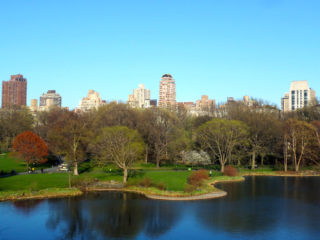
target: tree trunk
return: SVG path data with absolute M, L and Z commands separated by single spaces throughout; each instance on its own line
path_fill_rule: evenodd
M 254 170 L 255 168 L 255 158 L 256 154 L 254 150 L 252 153 L 252 161 L 251 170 Z
M 299 164 L 296 164 L 295 167 L 295 171 L 298 172 L 299 170 Z
M 284 171 L 287 172 L 287 155 L 285 155 L 284 162 Z
M 224 170 L 225 164 L 221 162 L 220 161 L 221 165 L 221 172 L 224 173 Z
M 261 166 L 264 166 L 264 154 L 262 154 L 261 157 Z
M 288 143 L 285 139 L 284 148 L 284 171 L 287 172 L 288 157 Z
M 76 161 L 74 164 L 74 175 L 77 176 L 79 175 L 78 170 L 78 164 Z
M 148 162 L 148 146 L 146 143 L 146 147 L 145 160 L 146 165 Z
M 128 174 L 128 170 L 129 169 L 125 168 L 123 170 L 123 183 L 126 184 L 127 182 Z
M 156 157 L 156 167 L 159 168 L 160 166 L 160 158 L 157 152 Z
M 241 162 L 239 157 L 238 156 L 237 162 L 237 166 L 241 167 L 239 166 L 241 166 Z
M 71 177 L 70 174 L 71 176 L 69 169 L 68 171 L 68 176 L 69 188 L 71 188 Z

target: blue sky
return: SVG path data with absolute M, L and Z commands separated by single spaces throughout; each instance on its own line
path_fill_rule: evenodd
M 64 105 L 74 109 L 90 88 L 98 91 L 104 100 L 127 100 L 128 94 L 141 83 L 151 90 L 151 98 L 158 98 L 159 80 L 164 73 L 171 73 L 176 81 L 177 101 L 196 101 L 203 93 L 220 102 L 225 101 L 229 95 L 239 99 L 244 95 L 260 98 L 279 105 L 281 96 L 288 90 L 292 80 L 308 80 L 311 87 L 317 91 L 317 97 L 320 91 L 320 0 L 121 0 L 33 1 L 0 0 L 0 80 L 8 80 L 11 74 L 22 73 L 28 80 L 28 106 L 31 98 L 39 98 L 42 93 L 52 88 L 62 95 Z

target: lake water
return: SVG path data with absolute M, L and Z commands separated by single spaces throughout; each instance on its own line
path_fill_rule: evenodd
M 320 177 L 305 177 L 301 178 L 289 177 L 247 177 L 245 182 L 227 183 L 216 185 L 228 192 L 228 196 L 220 199 L 185 202 L 178 202 L 150 200 L 136 194 L 116 192 L 109 192 L 91 193 L 80 197 L 59 199 L 6 202 L 0 203 L 0 239 L 199 239 L 320 239 Z

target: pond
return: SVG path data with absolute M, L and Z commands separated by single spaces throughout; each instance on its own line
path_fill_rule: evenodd
M 116 192 L 102 192 L 86 194 L 80 197 L 58 199 L 5 202 L 0 203 L 0 239 L 140 239 L 320 239 L 320 177 L 247 177 L 245 182 L 225 183 L 216 185 L 228 192 L 228 196 L 219 199 L 185 202 L 179 202 L 151 200 L 137 194 Z

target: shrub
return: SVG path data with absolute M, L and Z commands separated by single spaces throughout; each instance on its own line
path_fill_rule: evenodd
M 238 174 L 237 169 L 234 167 L 230 165 L 229 165 L 225 167 L 224 171 L 224 175 L 227 176 L 237 176 Z
M 190 177 L 188 179 L 188 183 L 194 186 L 201 186 L 203 180 L 209 179 L 208 171 L 203 169 L 201 170 L 196 171 L 192 173 L 191 173 Z
M 201 150 L 200 152 L 194 151 L 182 152 L 182 157 L 185 164 L 190 165 L 207 165 L 211 163 L 209 155 L 205 152 Z
M 155 184 L 155 187 L 159 189 L 160 190 L 165 190 L 166 189 L 166 185 L 163 183 L 157 183 L 159 184 Z
M 72 179 L 72 183 L 71 181 L 72 186 L 77 187 L 80 189 L 86 189 L 91 183 L 92 185 L 92 179 L 88 178 L 90 177 L 80 178 L 79 177 Z
M 152 183 L 151 179 L 147 177 L 145 178 L 143 178 L 139 183 L 140 186 L 145 187 L 150 187 Z
M 194 191 L 196 188 L 197 187 L 189 184 L 186 184 L 184 188 L 184 192 L 190 193 Z

